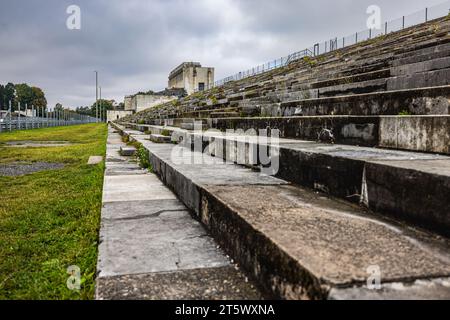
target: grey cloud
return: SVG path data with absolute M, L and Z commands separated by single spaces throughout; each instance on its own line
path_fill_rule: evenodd
M 216 77 L 220 78 L 300 49 L 335 36 L 346 35 L 365 28 L 366 15 L 365 10 L 371 4 L 379 4 L 386 20 L 442 2 L 438 0 L 403 0 L 399 1 L 377 0 L 304 1 L 234 0 L 128 0 L 0 0 L 0 82 L 27 82 L 41 87 L 45 90 L 50 105 L 60 102 L 67 106 L 75 107 L 92 103 L 95 95 L 93 70 L 99 70 L 104 97 L 120 100 L 127 94 L 142 90 L 165 88 L 169 71 L 184 60 L 194 60 L 206 65 L 216 67 Z M 72 4 L 80 5 L 82 12 L 82 31 L 70 31 L 64 26 L 67 18 L 66 7 Z

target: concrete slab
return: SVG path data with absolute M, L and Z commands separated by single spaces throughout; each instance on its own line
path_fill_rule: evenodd
M 147 273 L 227 266 L 229 262 L 217 247 L 212 238 L 208 236 L 206 232 L 198 222 L 192 219 L 187 210 L 179 211 L 164 211 L 154 214 L 112 220 L 103 220 L 102 224 L 99 249 L 101 253 L 98 263 L 99 277 Z M 129 207 L 133 207 L 133 203 L 129 203 Z
M 306 189 L 289 186 L 222 186 L 207 186 L 211 204 L 214 198 L 225 204 L 229 208 L 229 212 L 235 212 L 258 232 L 262 232 L 270 242 L 275 244 L 309 271 L 326 283 L 336 285 L 349 285 L 356 281 L 365 282 L 368 277 L 367 268 L 372 265 L 378 265 L 382 269 L 382 282 L 391 282 L 403 279 L 437 277 L 450 274 L 450 253 L 448 245 L 444 242 L 435 242 L 433 246 L 428 246 L 426 242 L 421 240 L 420 233 L 414 233 L 370 215 L 357 207 L 320 196 Z M 201 214 L 212 217 L 219 214 L 226 214 L 211 206 Z M 260 238 L 257 251 L 265 249 Z M 266 264 L 265 269 L 271 269 Z
M 160 180 L 156 176 L 149 174 L 144 175 L 139 175 L 105 176 L 103 195 L 103 202 L 131 201 L 152 200 L 172 200 L 177 198 L 168 189 L 164 187 Z
M 214 300 L 258 300 L 262 298 L 261 294 L 258 291 L 241 273 L 232 267 L 223 267 L 221 268 L 209 268 L 189 270 L 183 270 L 175 272 L 165 273 L 156 273 L 140 275 L 131 275 L 106 278 L 99 278 L 97 284 L 97 298 L 101 300 Z
M 185 206 L 161 182 L 156 176 L 140 169 L 130 158 L 118 156 L 119 146 L 125 146 L 124 142 L 118 141 L 113 145 L 108 145 L 107 151 L 108 157 L 104 187 L 101 229 L 97 270 L 98 274 L 96 292 L 96 299 L 197 299 L 209 297 L 213 299 L 257 299 L 261 297 L 257 290 L 250 284 L 239 270 L 233 266 L 199 222 L 193 219 Z
M 101 156 L 91 156 L 91 158 L 90 156 L 87 164 L 90 165 L 95 165 L 101 163 L 103 161 L 103 157 Z
M 166 200 L 162 201 L 158 200 L 150 200 L 148 201 L 134 201 L 131 203 L 127 201 L 123 202 L 116 202 L 104 203 L 102 210 L 102 220 L 106 221 L 115 220 L 130 220 L 149 217 L 159 217 L 162 213 L 169 212 L 183 212 L 187 211 L 186 207 L 178 200 Z
M 442 279 L 424 280 L 416 280 L 413 284 L 393 283 L 383 284 L 379 290 L 372 290 L 365 287 L 358 287 L 338 289 L 332 289 L 330 293 L 330 298 L 336 300 L 407 300 L 450 300 L 450 278 L 440 278 Z
M 135 155 L 136 151 L 136 148 L 127 146 L 123 146 L 121 147 L 120 148 L 120 154 L 123 156 L 131 156 Z
M 150 141 L 151 141 L 155 143 L 169 143 L 171 142 L 171 138 L 170 136 L 166 136 L 158 134 L 151 134 L 150 137 Z

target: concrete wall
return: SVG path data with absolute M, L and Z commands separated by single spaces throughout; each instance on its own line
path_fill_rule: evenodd
M 117 110 L 108 110 L 107 113 L 107 121 L 110 122 L 115 121 L 124 117 L 128 115 L 132 115 L 133 113 L 133 111 Z
M 439 153 L 450 154 L 450 116 L 444 116 L 400 116 L 396 117 L 382 116 L 380 119 L 380 139 L 379 143 L 380 147 Z
M 133 97 L 134 96 L 126 96 L 124 99 L 124 110 L 127 111 L 133 111 L 132 101 Z
M 157 105 L 171 101 L 177 99 L 177 97 L 162 96 L 156 95 L 137 95 L 132 98 L 131 104 L 132 106 L 132 110 L 139 112 L 153 107 Z
M 141 95 L 127 96 L 125 97 L 124 102 L 125 107 L 124 110 L 127 111 L 139 112 L 153 107 L 160 104 L 172 101 L 178 99 L 176 96 L 165 96 L 161 95 L 139 94 Z

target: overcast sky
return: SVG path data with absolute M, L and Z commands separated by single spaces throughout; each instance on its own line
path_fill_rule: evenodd
M 54 106 L 58 101 L 69 107 L 91 104 L 95 99 L 95 78 L 93 70 L 99 70 L 104 98 L 123 101 L 123 96 L 139 91 L 160 90 L 166 88 L 168 73 L 182 61 L 199 61 L 203 66 L 216 67 L 216 80 L 237 72 L 299 50 L 335 36 L 344 36 L 366 28 L 367 6 L 374 4 L 382 8 L 382 20 L 390 20 L 442 2 L 444 0 L 317 0 L 311 1 L 277 0 L 69 0 L 0 0 L 0 82 L 28 83 L 40 87 L 45 91 L 49 105 Z M 81 30 L 70 30 L 66 28 L 67 7 L 74 4 L 81 8 Z

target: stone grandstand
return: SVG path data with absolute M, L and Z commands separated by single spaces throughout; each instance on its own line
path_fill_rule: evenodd
M 450 219 L 450 17 L 445 17 L 321 55 L 301 58 L 284 67 L 236 81 L 134 114 L 113 123 L 114 127 L 148 150 L 153 170 L 203 224 L 221 246 L 259 286 L 260 290 L 269 296 L 283 299 L 422 298 L 450 297 L 450 253 L 449 249 Z M 207 157 L 225 159 L 229 163 L 212 165 L 178 163 L 173 158 L 174 143 L 152 143 L 149 138 L 167 131 L 174 137 L 185 136 L 181 145 L 192 155 L 208 146 Z M 278 156 L 279 168 L 269 176 L 258 173 L 264 167 L 263 158 L 240 157 L 240 151 L 258 150 L 268 146 L 269 154 Z M 252 129 L 279 129 L 280 137 L 275 144 L 245 135 L 244 131 Z M 370 266 L 377 266 L 382 273 L 381 290 L 369 290 L 366 283 Z M 215 128 L 216 132 L 193 131 L 195 121 L 201 122 L 201 129 Z M 224 136 L 217 133 L 229 129 L 243 129 L 239 134 Z M 199 138 L 202 149 L 194 149 Z M 232 146 L 226 150 L 217 148 L 223 145 Z

